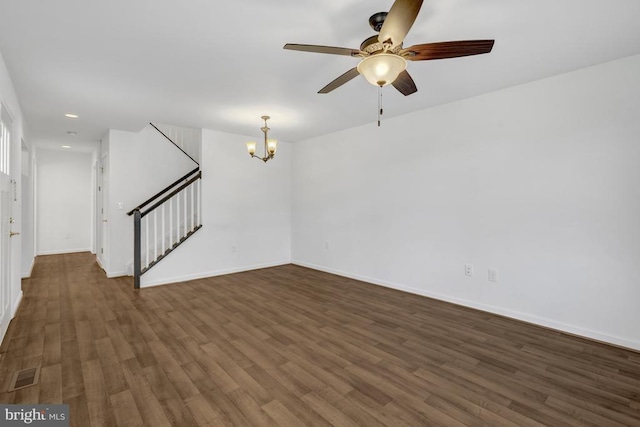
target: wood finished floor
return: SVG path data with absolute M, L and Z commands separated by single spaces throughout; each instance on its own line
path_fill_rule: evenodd
M 38 257 L 32 277 L 24 283 L 25 297 L 2 347 L 0 403 L 69 403 L 74 426 L 293 426 L 514 425 L 521 426 L 548 425 L 640 426 L 640 355 L 500 317 L 291 265 L 134 291 L 130 279 L 106 279 L 89 253 Z M 42 365 L 40 384 L 7 394 L 11 374 L 16 370 Z

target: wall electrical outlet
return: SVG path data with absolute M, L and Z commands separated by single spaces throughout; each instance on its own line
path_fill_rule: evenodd
M 497 270 L 488 269 L 488 280 L 492 282 L 497 282 L 498 280 L 498 275 Z
M 465 275 L 468 276 L 472 277 L 473 275 L 473 265 L 469 264 L 466 264 L 465 267 Z
M 329 250 L 330 248 L 329 241 L 325 241 L 325 250 Z
M 236 245 L 232 245 L 231 247 L 231 251 L 232 253 L 236 253 L 237 252 L 237 248 Z

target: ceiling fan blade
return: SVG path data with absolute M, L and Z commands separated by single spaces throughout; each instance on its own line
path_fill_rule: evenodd
M 297 44 L 292 44 L 288 43 L 284 45 L 284 49 L 289 50 L 293 50 L 309 52 L 318 53 L 339 55 L 352 56 L 356 56 L 362 52 L 360 50 L 347 48 L 326 46 L 317 45 Z
M 412 26 L 420 10 L 423 0 L 396 0 L 388 13 L 380 30 L 378 38 L 380 43 L 389 42 L 392 44 L 392 48 L 401 44 Z
M 494 40 L 465 40 L 461 41 L 455 41 L 428 43 L 412 46 L 402 50 L 400 53 L 413 52 L 415 55 L 403 55 L 407 60 L 416 61 L 441 59 L 468 56 L 489 53 L 494 45 Z
M 417 92 L 417 88 L 413 80 L 409 74 L 406 70 L 400 73 L 396 79 L 391 84 L 401 93 L 406 96 Z
M 358 67 L 354 67 L 337 78 L 321 89 L 318 93 L 325 94 L 330 92 L 346 83 L 354 78 L 359 75 L 357 68 Z

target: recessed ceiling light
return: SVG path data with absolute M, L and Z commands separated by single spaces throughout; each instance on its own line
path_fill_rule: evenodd
M 65 117 L 70 118 L 71 118 L 75 119 L 79 117 L 78 115 L 71 113 L 67 113 L 66 112 Z
M 77 132 L 75 131 L 67 131 L 67 134 L 71 136 L 76 136 L 77 134 Z
M 67 145 L 63 145 L 60 147 L 67 149 L 71 148 L 71 146 Z

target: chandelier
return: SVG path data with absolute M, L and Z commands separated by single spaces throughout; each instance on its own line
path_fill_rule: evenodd
M 262 157 L 255 155 L 257 143 L 256 141 L 250 141 L 246 143 L 247 149 L 251 157 L 261 160 L 266 163 L 269 160 L 274 158 L 277 148 L 277 139 L 268 139 L 268 132 L 270 129 L 267 125 L 267 120 L 271 118 L 267 115 L 260 117 L 265 121 L 264 125 L 261 129 L 264 135 L 264 157 Z

